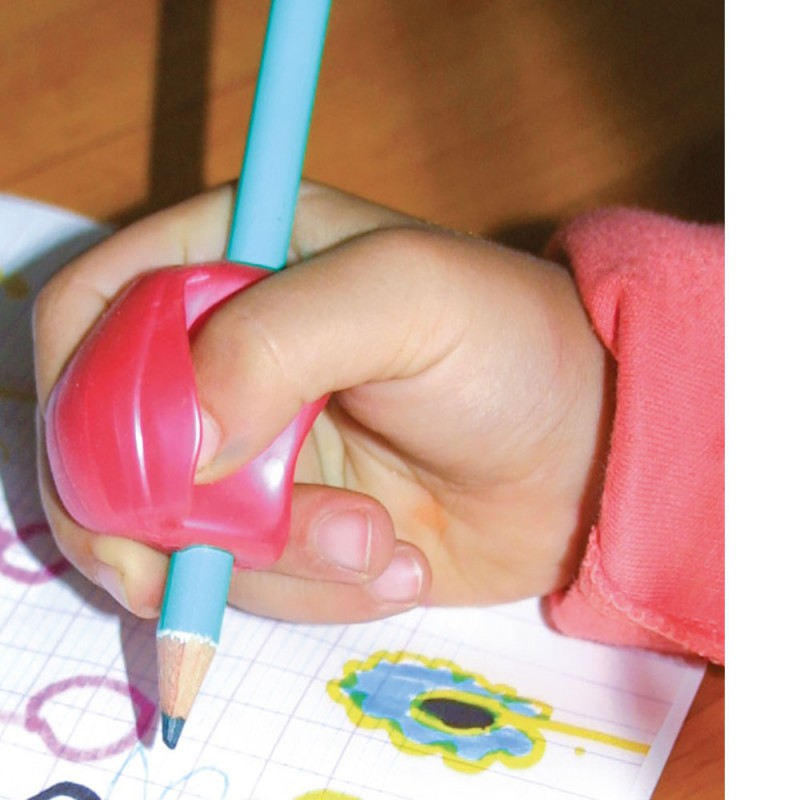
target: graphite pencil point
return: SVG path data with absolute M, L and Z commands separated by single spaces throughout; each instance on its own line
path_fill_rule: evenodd
M 185 719 L 170 716 L 166 714 L 162 713 L 162 738 L 167 747 L 171 749 L 175 749 L 185 724 Z

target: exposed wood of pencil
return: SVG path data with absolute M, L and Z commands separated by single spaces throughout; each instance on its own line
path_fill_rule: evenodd
M 216 651 L 215 646 L 205 637 L 174 636 L 168 634 L 158 637 L 157 648 L 160 706 L 162 713 L 170 717 L 184 720 L 188 717 Z

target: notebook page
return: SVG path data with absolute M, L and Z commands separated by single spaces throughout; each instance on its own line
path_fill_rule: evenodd
M 278 623 L 228 609 L 218 653 L 177 748 L 171 752 L 159 741 L 154 623 L 136 620 L 73 570 L 53 546 L 37 496 L 35 475 L 34 400 L 30 315 L 35 292 L 58 266 L 109 232 L 67 212 L 0 195 L 0 617 L 0 796 L 1 800 L 65 797 L 86 800 L 261 798 L 265 800 L 439 800 L 446 797 L 560 800 L 636 800 L 650 797 L 704 672 L 701 663 L 639 651 L 608 647 L 559 636 L 545 626 L 536 600 L 488 609 L 421 609 L 381 622 L 348 626 L 305 626 Z

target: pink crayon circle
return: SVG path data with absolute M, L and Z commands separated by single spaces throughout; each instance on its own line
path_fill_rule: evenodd
M 16 566 L 8 561 L 5 556 L 7 550 L 18 542 L 26 542 L 34 538 L 45 535 L 51 536 L 50 527 L 44 522 L 36 522 L 23 527 L 15 534 L 0 527 L 0 573 L 18 582 L 29 585 L 35 585 L 44 583 L 61 574 L 69 568 L 69 563 L 62 555 L 50 563 L 44 564 L 37 570 L 30 570 Z
M 25 716 L 25 728 L 39 736 L 50 751 L 55 755 L 73 762 L 82 762 L 93 761 L 113 756 L 127 751 L 141 739 L 149 728 L 156 711 L 156 705 L 137 688 L 122 681 L 99 676 L 82 675 L 69 678 L 49 685 L 28 700 Z M 100 747 L 83 749 L 72 747 L 60 741 L 42 713 L 46 703 L 61 694 L 72 689 L 93 687 L 109 689 L 130 698 L 135 708 L 136 723 L 133 730 L 113 743 Z

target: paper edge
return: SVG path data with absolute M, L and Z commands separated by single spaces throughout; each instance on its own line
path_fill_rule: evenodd
M 641 767 L 629 793 L 630 800 L 640 800 L 651 797 L 660 780 L 667 762 L 674 750 L 674 746 L 686 720 L 707 669 L 705 661 L 687 665 L 688 669 L 684 674 L 680 687 L 674 696 L 670 709 L 650 747 L 650 752 Z

